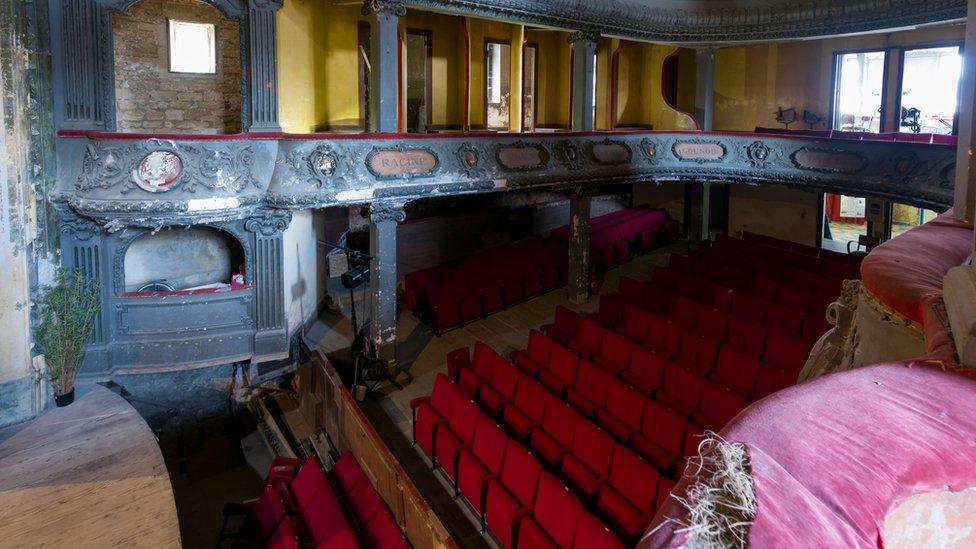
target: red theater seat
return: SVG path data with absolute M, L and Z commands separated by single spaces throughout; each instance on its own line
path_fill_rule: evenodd
M 741 319 L 759 323 L 764 321 L 765 315 L 766 301 L 743 293 L 737 293 L 733 295 L 732 304 L 732 315 Z
M 531 515 L 523 520 L 519 528 L 518 548 L 567 548 L 571 546 L 580 516 L 585 512 L 581 503 L 570 490 L 549 473 L 543 472 L 539 479 L 535 505 Z
M 673 467 L 682 454 L 682 447 L 687 421 L 684 417 L 670 410 L 663 405 L 653 400 L 648 400 L 645 404 L 640 432 L 634 434 L 631 439 L 631 447 L 645 458 L 662 470 L 666 471 Z
M 471 401 L 465 401 L 455 406 L 446 425 L 438 429 L 434 440 L 436 463 L 451 480 L 455 479 L 458 455 L 464 449 L 468 448 L 473 440 L 478 419 L 482 414 L 476 404 Z
M 684 415 L 689 415 L 698 409 L 701 401 L 701 393 L 705 380 L 700 374 L 688 370 L 674 363 L 669 363 L 665 368 L 663 389 L 657 394 L 657 400 Z
M 540 371 L 545 368 L 549 361 L 553 347 L 553 341 L 544 335 L 539 331 L 534 329 L 530 331 L 528 346 L 526 350 L 515 351 L 512 355 L 512 359 L 519 368 L 526 373 L 533 376 L 537 376 Z
M 662 476 L 658 485 L 656 500 L 656 507 L 660 508 L 669 497 L 676 484 L 674 481 L 667 477 Z
M 531 431 L 529 442 L 534 451 L 547 463 L 556 467 L 561 461 L 564 455 L 569 452 L 573 444 L 578 425 L 584 421 L 580 414 L 566 402 L 557 398 L 552 398 L 548 400 L 540 428 Z
M 359 547 L 355 532 L 351 522 L 344 511 L 342 503 L 331 487 L 326 484 L 324 488 L 318 491 L 315 495 L 302 510 L 301 515 L 308 532 L 310 539 L 316 546 L 351 548 Z
M 539 375 L 539 380 L 551 390 L 555 393 L 561 395 L 565 394 L 568 389 L 574 385 L 575 380 L 579 363 L 579 357 L 570 350 L 560 345 L 554 345 L 550 361 L 547 369 L 541 371 Z
M 601 426 L 620 440 L 626 442 L 635 431 L 639 431 L 644 404 L 647 399 L 643 394 L 636 389 L 619 380 L 613 380 L 607 387 L 606 403 L 602 409 L 598 410 L 596 419 Z
M 437 429 L 447 422 L 457 404 L 464 401 L 457 386 L 452 383 L 446 375 L 438 373 L 435 378 L 435 382 L 431 396 L 416 398 L 410 401 L 413 417 L 413 439 L 433 460 L 434 452 L 434 436 Z
M 458 379 L 458 383 L 461 393 L 473 398 L 483 384 L 488 383 L 492 376 L 495 366 L 504 361 L 491 347 L 480 341 L 476 341 L 474 347 L 474 351 L 470 368 L 461 368 Z
M 456 382 L 459 378 L 461 370 L 472 367 L 470 349 L 467 347 L 462 347 L 448 352 L 446 356 L 446 364 L 449 377 Z
M 349 493 L 361 482 L 371 483 L 366 474 L 354 456 L 351 452 L 344 452 L 337 461 L 329 473 L 329 477 L 333 486 L 334 486 L 342 493 Z
M 660 475 L 653 467 L 626 448 L 618 447 L 614 452 L 614 456 L 610 471 L 608 483 L 601 488 L 598 499 L 598 506 L 611 520 L 625 539 L 632 539 L 642 532 L 654 514 L 659 479 Z
M 620 276 L 618 284 L 618 294 L 627 302 L 633 304 L 639 304 L 643 295 L 645 284 L 642 282 L 627 276 Z
M 699 450 L 702 443 L 705 439 L 705 427 L 689 421 L 685 434 L 683 445 L 683 457 L 686 459 L 699 455 Z
M 606 481 L 615 445 L 614 441 L 607 433 L 588 421 L 582 421 L 578 424 L 570 452 L 563 457 L 561 470 L 568 483 L 587 498 L 594 496 Z
M 557 306 L 555 310 L 555 316 L 554 323 L 542 326 L 541 331 L 552 339 L 566 346 L 575 337 L 581 317 L 576 312 L 561 306 Z
M 767 306 L 765 322 L 770 332 L 777 331 L 798 339 L 802 334 L 801 330 L 804 313 L 798 309 L 788 306 L 772 303 Z
M 593 417 L 597 411 L 605 405 L 607 400 L 607 393 L 610 385 L 616 381 L 609 372 L 587 360 L 582 360 L 580 364 L 574 387 L 569 389 L 566 395 L 566 400 L 584 414 Z
M 507 444 L 504 459 L 499 477 L 490 481 L 486 497 L 485 520 L 488 527 L 502 546 L 507 548 L 513 546 L 515 529 L 520 521 L 532 511 L 538 480 L 542 470 L 539 461 L 527 450 L 511 438 Z
M 496 477 L 500 472 L 509 438 L 504 429 L 494 423 L 488 416 L 483 415 L 479 418 L 475 438 L 470 449 L 462 450 L 459 460 L 456 489 L 468 502 L 477 513 L 481 514 L 484 510 L 484 501 L 489 481 Z
M 680 354 L 675 358 L 675 362 L 691 370 L 704 374 L 709 374 L 714 370 L 720 344 L 719 340 L 697 332 L 686 332 L 682 336 Z
M 719 430 L 749 404 L 748 400 L 739 393 L 712 381 L 705 381 L 702 392 L 700 411 L 693 416 L 694 421 L 715 431 Z
M 763 363 L 778 367 L 785 370 L 799 372 L 803 367 L 809 355 L 810 347 L 810 342 L 778 332 L 774 331 L 769 333 Z
M 544 386 L 528 377 L 523 377 L 518 384 L 514 399 L 504 407 L 502 417 L 504 423 L 510 427 L 519 437 L 526 438 L 531 431 L 541 423 L 549 398 L 555 398 Z
M 623 549 L 623 545 L 617 537 L 598 519 L 589 513 L 583 512 L 580 516 L 576 529 L 572 549 Z
M 503 405 L 514 398 L 518 383 L 525 376 L 515 366 L 499 357 L 499 361 L 494 368 L 489 383 L 481 385 L 477 393 L 477 399 L 486 409 L 497 415 L 502 412 Z
M 748 395 L 753 392 L 758 374 L 762 365 L 759 361 L 725 345 L 720 351 L 717 370 L 711 379 L 743 395 Z
M 834 327 L 827 321 L 823 312 L 815 312 L 805 316 L 803 320 L 802 338 L 811 342 L 817 340 Z
M 733 317 L 730 321 L 727 341 L 727 345 L 751 357 L 758 358 L 762 355 L 765 346 L 766 336 L 767 335 L 765 326 L 749 320 Z
M 589 359 L 600 353 L 604 336 L 607 330 L 593 319 L 587 318 L 582 318 L 579 323 L 579 327 L 576 335 L 570 343 L 570 349 L 577 353 L 580 357 Z
M 730 318 L 728 314 L 718 309 L 713 309 L 703 308 L 699 313 L 695 330 L 700 333 L 724 342 L 728 336 Z
M 769 365 L 764 365 L 760 370 L 756 379 L 756 385 L 752 396 L 754 401 L 760 399 L 773 393 L 791 386 L 795 384 L 798 374 L 793 372 Z
M 650 333 L 651 323 L 654 316 L 647 311 L 629 305 L 625 310 L 619 332 L 635 342 L 639 343 L 643 343 Z
M 640 299 L 639 306 L 654 315 L 663 316 L 667 315 L 672 297 L 670 293 L 664 288 L 645 283 L 643 292 Z
M 671 307 L 670 316 L 677 324 L 683 328 L 692 328 L 696 326 L 698 313 L 700 306 L 698 302 L 682 297 L 675 297 L 671 302 Z
M 680 344 L 682 332 L 681 326 L 667 318 L 655 316 L 651 318 L 650 332 L 645 342 L 645 346 L 658 353 L 668 358 L 676 356 L 680 349 Z
M 609 328 L 614 329 L 618 327 L 621 323 L 626 305 L 626 302 L 620 294 L 607 294 L 600 297 L 599 310 L 590 316 L 599 323 Z
M 599 354 L 594 357 L 594 362 L 614 375 L 616 375 L 627 369 L 630 363 L 633 350 L 636 345 L 626 337 L 616 332 L 608 332 L 603 336 L 602 345 Z
M 635 345 L 632 351 L 630 364 L 627 370 L 622 373 L 622 379 L 627 383 L 637 388 L 649 396 L 654 394 L 661 386 L 665 368 L 669 361 L 662 356 L 644 347 Z

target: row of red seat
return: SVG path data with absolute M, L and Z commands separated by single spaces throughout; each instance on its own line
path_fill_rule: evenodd
M 465 322 L 469 322 L 565 284 L 567 265 L 567 251 L 565 241 L 532 237 L 475 253 L 462 263 L 440 266 L 407 274 L 405 281 L 405 304 L 418 315 L 430 319 L 440 332 Z
M 698 279 L 694 276 L 677 274 L 667 268 L 659 267 L 654 270 L 654 281 L 644 282 L 621 276 L 618 293 L 605 295 L 601 300 L 601 309 L 604 313 L 601 322 L 615 328 L 622 322 L 626 304 L 634 304 L 655 315 L 671 317 L 682 329 L 695 328 L 714 337 L 725 340 L 730 324 L 750 324 L 748 328 L 737 329 L 740 334 L 752 330 L 752 336 L 739 343 L 755 345 L 741 349 L 757 356 L 761 355 L 766 330 L 785 333 L 793 338 L 813 342 L 831 328 L 823 312 L 834 299 L 808 294 L 809 298 L 787 287 L 788 292 L 778 292 L 775 302 L 749 293 L 731 290 L 723 286 Z M 702 292 L 686 292 L 688 284 Z
M 543 327 L 547 335 L 567 348 L 573 348 L 580 359 L 597 365 L 641 393 L 643 398 L 654 398 L 675 411 L 708 428 L 719 429 L 750 402 L 793 384 L 799 370 L 782 365 L 804 360 L 808 347 L 795 347 L 792 339 L 776 335 L 770 336 L 772 356 L 765 357 L 766 363 L 724 339 L 717 338 L 693 328 L 684 330 L 669 318 L 654 315 L 637 307 L 627 306 L 619 332 L 599 323 L 600 313 L 588 318 L 564 308 L 558 308 L 554 324 Z M 567 361 L 552 348 L 548 367 L 556 369 L 556 375 L 564 379 L 574 375 L 572 360 Z M 627 426 L 636 426 L 640 420 L 640 404 L 631 391 L 627 406 Z M 544 357 L 548 343 L 530 335 L 529 349 L 535 357 Z M 602 391 L 602 384 L 588 376 L 577 382 L 586 392 Z M 605 425 L 610 431 L 622 436 L 627 432 Z M 613 407 L 621 406 L 622 402 L 614 402 Z
M 655 243 L 655 235 L 665 236 L 669 241 L 677 235 L 677 223 L 670 219 L 664 209 L 649 209 L 645 207 L 639 207 L 609 213 L 590 219 L 590 257 L 592 270 L 597 273 L 602 273 L 628 260 L 634 252 L 640 253 L 649 251 Z M 569 239 L 569 224 L 553 229 L 551 235 L 564 241 Z
M 433 465 L 454 484 L 455 491 L 480 517 L 482 523 L 503 547 L 623 548 L 620 540 L 595 516 L 587 511 L 582 501 L 552 473 L 545 470 L 533 452 L 504 429 L 496 420 L 497 415 L 481 409 L 462 388 L 440 372 L 436 377 L 432 395 L 412 400 L 414 440 L 430 458 Z M 627 479 L 643 481 L 646 475 L 656 485 L 656 471 L 647 464 L 642 468 L 638 458 L 619 452 L 617 479 L 611 484 L 608 478 L 603 481 L 602 498 L 608 501 L 619 495 L 617 487 L 625 487 Z M 529 399 L 530 403 L 551 407 L 562 406 L 558 401 Z M 531 430 L 529 441 L 540 438 L 543 432 L 541 425 Z M 502 407 L 511 414 L 516 405 L 512 402 Z M 561 457 L 566 464 L 577 458 L 567 454 Z M 482 349 L 478 360 L 489 360 Z M 482 394 L 479 388 L 485 383 L 475 386 L 475 396 Z M 568 422 L 559 420 L 558 425 L 563 429 Z M 559 413 L 553 410 L 549 412 L 553 417 Z M 503 364 L 514 367 L 498 357 Z M 630 504 L 624 497 L 622 503 Z
M 754 133 L 764 133 L 786 135 L 798 135 L 812 137 L 874 141 L 890 141 L 920 143 L 942 144 L 955 145 L 958 139 L 956 135 L 949 135 L 926 133 L 917 133 L 897 132 L 881 133 L 850 131 L 830 130 L 796 129 L 756 127 Z
M 765 242 L 759 242 L 731 237 L 724 235 L 717 235 L 715 240 L 704 244 L 699 256 L 703 259 L 727 265 L 747 273 L 781 277 L 784 282 L 795 281 L 805 287 L 817 283 L 816 278 L 821 277 L 832 279 L 839 285 L 842 280 L 859 278 L 860 259 L 839 260 L 831 256 L 818 256 L 784 247 L 771 245 Z M 847 257 L 863 257 L 859 254 L 851 254 Z M 767 274 L 765 269 L 773 269 Z
M 743 230 L 741 240 L 748 243 L 751 242 L 762 244 L 768 246 L 787 250 L 809 256 L 817 257 L 832 261 L 851 264 L 859 267 L 866 254 L 862 253 L 847 253 L 839 252 L 828 249 L 799 243 L 753 232 Z
M 405 279 L 406 306 L 422 317 L 430 319 L 439 332 L 467 323 L 565 284 L 568 265 L 568 244 L 562 230 L 556 229 L 553 238 L 534 237 L 477 252 L 459 263 L 435 267 L 408 274 Z M 633 253 L 641 253 L 650 249 L 654 242 L 655 234 L 670 226 L 665 211 L 636 208 L 611 213 L 594 219 L 595 228 L 591 227 L 591 254 L 594 272 L 601 272 L 629 259 Z
M 286 458 L 275 459 L 267 475 L 262 493 L 250 510 L 249 516 L 236 539 L 251 546 L 285 549 L 301 547 L 341 548 L 409 548 L 410 544 L 397 524 L 395 518 L 351 452 L 345 452 L 327 473 L 316 455 L 305 460 Z M 221 540 L 225 537 L 222 529 Z

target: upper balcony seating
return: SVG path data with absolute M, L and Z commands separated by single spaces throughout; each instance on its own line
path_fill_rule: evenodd
M 274 461 L 266 477 L 263 492 L 251 510 L 251 514 L 242 527 L 243 536 L 238 536 L 238 544 L 280 549 L 304 547 L 355 548 L 363 547 L 382 548 L 411 547 L 393 515 L 351 452 L 345 452 L 327 474 L 316 455 L 304 460 L 279 458 Z M 237 507 L 229 505 L 225 510 L 225 517 L 234 512 Z M 222 530 L 221 541 L 225 537 Z
M 568 226 L 554 229 L 550 238 L 533 237 L 479 251 L 458 262 L 420 270 L 406 275 L 404 283 L 406 307 L 432 320 L 437 331 L 443 331 L 477 319 L 565 284 L 568 265 Z M 656 238 L 666 241 L 674 236 L 676 229 L 664 211 L 640 207 L 605 214 L 591 220 L 591 259 L 594 272 L 600 273 L 630 259 L 632 255 L 650 250 Z

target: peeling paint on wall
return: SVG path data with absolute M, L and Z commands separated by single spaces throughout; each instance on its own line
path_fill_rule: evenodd
M 52 187 L 54 178 L 52 109 L 50 99 L 50 60 L 46 50 L 46 2 L 8 2 L 0 10 L 0 62 L 0 117 L 4 121 L 0 139 L 0 280 L 0 323 L 4 328 L 0 333 L 0 352 L 4 358 L 0 363 L 0 427 L 25 420 L 33 416 L 41 405 L 32 365 L 31 331 L 33 298 L 39 285 L 52 279 L 53 265 L 52 250 L 56 249 L 56 233 L 49 229 L 49 211 L 43 200 Z

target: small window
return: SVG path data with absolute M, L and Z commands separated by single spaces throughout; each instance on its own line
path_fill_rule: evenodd
M 169 20 L 169 58 L 170 71 L 179 73 L 216 74 L 215 28 L 213 24 Z

